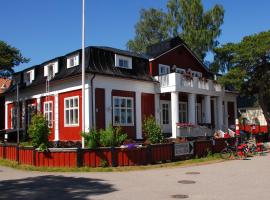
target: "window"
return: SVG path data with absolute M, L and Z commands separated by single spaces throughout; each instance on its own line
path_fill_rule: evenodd
M 177 73 L 184 74 L 186 73 L 186 70 L 181 68 L 176 68 L 175 72 Z
M 186 123 L 188 121 L 187 118 L 187 103 L 185 102 L 180 102 L 179 105 L 179 122 L 182 123 Z
M 79 126 L 79 98 L 77 95 L 76 97 L 72 97 L 66 98 L 64 100 L 64 116 L 65 126 Z
M 165 124 L 169 124 L 169 104 L 167 103 L 168 104 L 163 103 L 162 106 L 162 124 L 164 125 Z
M 17 127 L 17 108 L 13 107 L 12 109 L 11 107 L 11 129 L 16 129 Z
M 36 108 L 35 104 L 29 104 L 27 108 L 27 121 L 28 127 L 31 123 L 31 121 L 34 114 L 36 114 Z
M 202 73 L 200 72 L 194 71 L 190 71 L 192 72 L 192 76 L 195 77 L 202 77 Z
M 79 54 L 75 54 L 77 55 L 73 55 L 67 58 L 67 68 L 71 68 L 72 67 L 80 65 L 79 64 Z
M 132 69 L 132 58 L 130 57 L 119 55 L 115 54 L 115 66 L 118 67 L 129 69 Z
M 134 124 L 133 121 L 134 112 L 133 109 L 133 98 L 129 97 L 122 97 L 114 96 L 113 99 L 113 125 L 126 126 L 131 126 Z
M 43 110 L 44 116 L 48 124 L 48 127 L 51 128 L 53 127 L 53 113 L 52 108 L 53 110 L 53 105 L 52 101 L 49 101 L 44 103 L 44 108 Z
M 44 66 L 44 76 L 47 77 L 48 80 L 54 79 L 52 78 L 54 77 L 57 72 L 58 74 L 58 61 L 56 61 L 51 63 L 50 63 Z
M 170 72 L 170 66 L 161 64 L 159 64 L 159 75 L 163 75 L 171 73 Z
M 30 85 L 34 79 L 35 78 L 34 69 L 31 70 L 24 73 L 24 82 L 27 84 L 25 85 Z

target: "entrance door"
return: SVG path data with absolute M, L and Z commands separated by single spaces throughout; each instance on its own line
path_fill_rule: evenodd
M 171 117 L 171 105 L 170 101 L 161 101 L 161 126 L 163 130 L 164 133 L 170 133 L 172 132 Z

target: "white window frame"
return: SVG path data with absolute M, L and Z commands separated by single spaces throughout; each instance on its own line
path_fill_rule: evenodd
M 33 81 L 35 78 L 35 73 L 34 75 L 35 72 L 33 68 L 32 70 L 30 70 L 26 72 L 25 71 L 24 78 L 24 82 L 27 84 L 25 85 L 30 85 Z M 29 75 L 29 80 L 27 80 L 27 76 Z
M 14 110 L 16 115 L 17 115 L 17 109 L 15 106 L 11 108 L 11 129 L 16 129 L 17 127 L 17 116 L 15 116 L 15 119 L 13 119 L 14 115 L 13 117 L 13 112 Z M 15 125 L 14 123 L 15 120 Z
M 162 125 L 169 125 L 170 123 L 170 115 L 169 117 L 170 113 L 170 110 L 169 103 L 164 103 L 160 104 L 162 105 Z
M 116 54 L 115 55 L 115 67 L 118 67 L 126 69 L 132 69 L 132 58 L 130 57 L 120 55 Z M 127 67 L 123 66 L 120 66 L 120 61 L 121 59 L 127 61 L 128 65 Z
M 179 104 L 179 122 L 182 123 L 187 123 L 188 121 L 188 109 L 187 104 L 188 106 L 187 102 L 184 102 L 180 101 Z M 186 110 L 182 110 L 181 108 L 182 106 L 180 105 L 185 105 Z M 184 115 L 186 120 L 187 121 L 183 121 L 184 116 L 183 118 Z
M 48 123 L 48 127 L 51 128 L 53 128 L 53 102 L 51 101 L 46 101 L 45 103 L 44 101 L 43 108 L 43 114 Z M 51 105 L 47 107 L 52 109 L 50 111 L 49 109 L 46 111 L 45 107 L 46 109 L 46 105 Z M 51 120 L 50 117 L 50 112 L 51 114 Z
M 68 56 L 67 59 L 67 68 L 71 68 L 79 65 L 80 63 L 79 58 L 79 54 L 73 54 L 75 55 Z M 71 65 L 71 60 L 73 60 L 73 65 Z
M 64 98 L 64 127 L 78 127 L 80 123 L 80 105 L 79 96 L 74 96 L 70 97 Z M 67 115 L 66 117 L 66 111 L 69 110 L 69 122 L 71 122 L 70 119 L 70 114 L 72 110 L 73 113 L 73 117 L 74 115 L 74 110 L 78 110 L 78 119 L 77 123 L 67 123 L 66 119 Z M 74 101 L 73 103 L 73 107 L 66 108 L 66 101 L 74 100 L 73 101 L 76 99 L 77 99 L 78 105 L 76 108 L 74 105 Z M 70 103 L 69 104 L 70 106 Z
M 165 75 L 170 73 L 170 66 L 169 65 L 159 64 L 159 75 Z M 163 69 L 164 67 L 166 72 L 163 73 L 162 71 L 162 67 Z
M 198 77 L 198 78 L 202 77 L 202 73 L 200 72 L 191 70 L 191 73 L 193 77 Z
M 134 98 L 132 97 L 113 96 L 113 126 L 134 126 Z M 127 117 L 127 111 L 127 110 L 131 110 L 131 123 L 127 123 L 127 118 L 126 119 L 125 118 L 126 123 L 122 123 L 121 120 L 121 109 L 125 109 L 126 117 Z M 127 105 L 124 107 L 116 107 L 115 104 L 115 99 L 119 99 L 120 103 L 122 99 L 125 99 L 126 103 L 128 101 L 126 100 L 131 100 L 131 107 L 127 107 Z M 115 120 L 115 110 L 118 109 L 120 110 L 119 115 L 119 123 L 116 123 Z
M 186 70 L 182 68 L 176 68 L 175 71 L 176 73 L 185 74 L 186 72 Z
M 31 123 L 31 121 L 33 116 L 32 115 L 32 111 L 30 114 L 29 109 L 31 107 L 35 107 L 35 112 L 37 109 L 37 108 L 35 104 L 28 104 L 27 107 L 27 121 L 28 127 Z M 31 114 L 31 120 L 29 120 L 30 116 Z
M 58 73 L 58 61 L 54 61 L 56 62 L 52 62 L 44 66 L 44 77 L 46 77 L 50 80 L 51 79 L 55 76 L 56 73 Z M 51 67 L 53 71 L 52 72 L 52 77 L 48 76 L 51 74 L 49 74 L 49 70 Z

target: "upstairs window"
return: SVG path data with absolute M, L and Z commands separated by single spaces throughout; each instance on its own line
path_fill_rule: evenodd
M 24 78 L 26 85 L 30 85 L 33 81 L 35 77 L 34 76 L 34 69 L 26 72 L 25 71 Z
M 176 68 L 175 72 L 177 73 L 184 74 L 186 73 L 186 70 L 181 68 Z
M 192 76 L 195 77 L 202 77 L 202 73 L 200 72 L 195 71 L 191 71 Z
M 115 66 L 118 67 L 129 69 L 132 69 L 132 58 L 130 57 L 128 57 L 120 55 L 115 54 Z
M 170 66 L 161 64 L 159 64 L 159 75 L 163 75 L 171 73 L 170 72 Z
M 58 73 L 58 61 L 54 62 L 48 64 L 44 66 L 44 76 L 47 77 L 48 81 L 49 80 L 53 79 L 56 73 Z
M 72 67 L 80 65 L 79 64 L 79 54 L 75 54 L 77 55 L 73 55 L 67 58 L 67 68 L 71 68 Z

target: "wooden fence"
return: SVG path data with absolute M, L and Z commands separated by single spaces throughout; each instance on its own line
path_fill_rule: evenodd
M 120 166 L 129 166 L 153 164 L 165 162 L 171 162 L 180 158 L 174 157 L 174 143 L 169 144 L 160 144 L 144 146 L 139 148 L 104 148 L 90 149 L 68 148 L 50 148 L 48 152 L 39 151 L 31 147 L 19 147 L 15 144 L 0 144 L 0 158 L 16 161 L 20 164 L 25 164 L 40 167 L 69 167 L 67 168 L 81 167 Z M 203 157 L 210 153 L 218 153 L 224 148 L 226 144 L 224 139 L 218 139 L 213 141 L 209 140 L 201 141 L 194 141 L 194 153 L 188 157 Z M 227 142 L 233 143 L 232 138 Z

